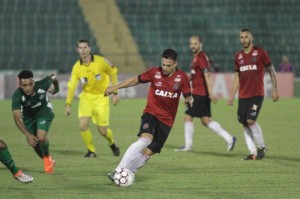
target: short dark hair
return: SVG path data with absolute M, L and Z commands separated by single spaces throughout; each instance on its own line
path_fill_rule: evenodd
M 89 47 L 89 41 L 86 39 L 79 39 L 77 42 L 77 46 L 81 43 L 87 43 Z
M 18 74 L 18 78 L 21 79 L 26 79 L 33 78 L 33 74 L 32 71 L 28 70 L 24 70 L 22 71 Z
M 177 61 L 177 52 L 175 50 L 171 49 L 167 49 L 163 51 L 162 57 L 167 59 L 171 59 L 175 61 Z
M 240 32 L 250 32 L 253 36 L 253 33 L 251 29 L 249 28 L 243 28 L 243 30 L 242 28 Z

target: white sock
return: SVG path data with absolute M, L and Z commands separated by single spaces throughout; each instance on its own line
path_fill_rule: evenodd
M 130 163 L 127 167 L 127 169 L 128 169 L 135 173 L 136 171 L 145 165 L 150 158 L 150 156 L 146 155 L 141 152 L 139 153 L 135 156 L 135 157 Z
M 251 130 L 249 127 L 242 127 L 244 128 L 244 132 L 245 140 L 247 147 L 250 152 L 250 154 L 257 155 L 257 153 L 256 146 L 254 142 L 254 138 Z
M 248 127 L 250 127 L 254 137 L 254 139 L 256 143 L 259 148 L 261 147 L 265 147 L 264 141 L 263 137 L 262 130 L 259 124 L 256 122 L 254 125 L 250 126 Z
M 232 136 L 226 131 L 225 131 L 219 123 L 215 121 L 210 121 L 212 122 L 209 122 L 207 126 L 213 131 L 224 139 L 226 139 L 224 140 L 228 143 L 231 143 L 232 141 Z
M 152 141 L 151 139 L 143 137 L 140 137 L 136 142 L 132 143 L 126 151 L 122 159 L 119 164 L 115 170 L 116 170 L 119 168 L 128 168 L 128 167 L 138 154 L 149 145 Z
M 194 125 L 192 121 L 185 121 L 184 125 L 185 135 L 185 148 L 190 148 L 191 150 L 193 143 L 193 139 L 194 129 Z

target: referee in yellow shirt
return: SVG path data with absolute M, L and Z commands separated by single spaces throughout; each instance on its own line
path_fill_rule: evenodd
M 80 57 L 80 58 L 73 66 L 71 77 L 68 83 L 68 89 L 65 107 L 65 115 L 71 115 L 71 106 L 75 91 L 79 81 L 81 82 L 82 90 L 79 96 L 79 104 L 78 113 L 81 136 L 89 152 L 84 157 L 96 157 L 95 148 L 93 142 L 92 134 L 89 128 L 90 119 L 92 118 L 93 123 L 97 125 L 98 132 L 108 140 L 110 148 L 115 156 L 119 156 L 120 151 L 114 140 L 112 131 L 109 127 L 109 98 L 105 97 L 104 96 L 105 89 L 109 86 L 111 78 L 112 85 L 118 84 L 117 68 L 113 66 L 110 62 L 103 57 L 96 55 L 92 55 L 88 40 L 82 39 L 77 42 L 77 51 Z M 119 101 L 118 93 L 116 91 L 111 99 L 115 106 Z

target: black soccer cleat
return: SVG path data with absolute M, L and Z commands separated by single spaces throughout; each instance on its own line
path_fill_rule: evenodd
M 261 147 L 257 149 L 257 155 L 256 159 L 259 160 L 263 159 L 265 155 L 266 149 L 265 147 Z
M 115 156 L 119 156 L 120 154 L 120 150 L 118 146 L 114 143 L 115 144 L 110 145 L 110 147 L 114 155 Z
M 112 171 L 114 172 L 108 173 L 108 179 L 110 179 L 113 183 L 114 181 L 114 176 L 116 171 Z
M 94 152 L 92 152 L 88 150 L 87 154 L 83 157 L 94 158 L 96 157 L 96 153 Z

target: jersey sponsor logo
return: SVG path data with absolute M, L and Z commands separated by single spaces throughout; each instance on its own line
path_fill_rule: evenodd
M 161 96 L 164 97 L 173 98 L 177 98 L 178 94 L 176 93 L 171 92 L 167 91 L 163 91 L 163 90 L 156 89 L 155 91 L 155 95 Z
M 30 107 L 33 108 L 31 109 L 38 107 L 42 105 L 41 101 L 40 103 L 39 101 L 38 103 Z
M 155 76 L 153 77 L 156 79 L 161 79 L 161 73 L 160 72 L 156 72 Z
M 157 82 L 154 84 L 158 87 L 161 87 L 162 86 L 162 82 Z
M 41 94 L 39 93 L 45 93 L 46 91 L 42 89 L 38 89 L 37 93 Z
M 242 66 L 238 69 L 242 72 L 245 71 L 253 70 L 257 70 L 257 66 L 255 64 L 253 65 L 248 65 Z

